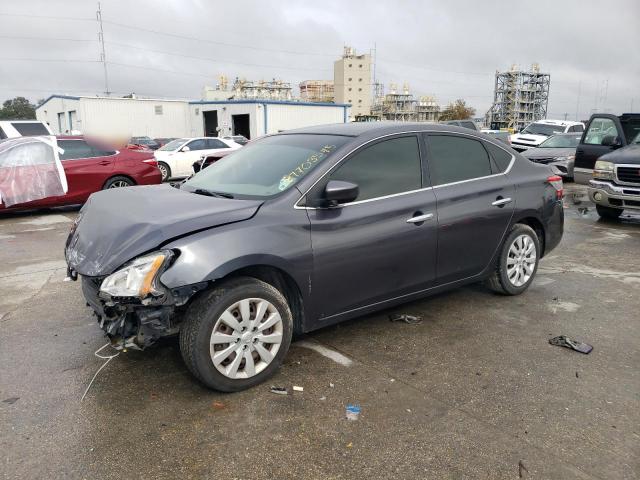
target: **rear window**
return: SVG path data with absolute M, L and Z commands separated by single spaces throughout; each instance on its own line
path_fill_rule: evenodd
M 457 182 L 492 175 L 491 163 L 486 150 L 479 141 L 463 137 L 443 135 L 430 135 L 428 139 L 430 154 L 429 166 L 432 183 L 434 186 Z
M 512 155 L 504 150 L 492 144 L 488 143 L 483 143 L 489 152 L 498 168 L 500 172 L 505 172 L 512 160 Z
M 46 135 L 50 135 L 45 126 L 40 122 L 16 122 L 10 124 L 23 136 L 31 136 Z

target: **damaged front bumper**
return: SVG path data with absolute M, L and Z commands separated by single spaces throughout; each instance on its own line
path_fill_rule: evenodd
M 81 281 L 83 294 L 89 307 L 93 310 L 100 327 L 110 339 L 113 347 L 120 350 L 126 348 L 143 349 L 153 344 L 163 337 L 174 335 L 178 333 L 183 313 L 190 298 L 198 292 L 206 288 L 207 282 L 195 284 L 169 290 L 160 297 L 149 298 L 142 300 L 131 297 L 123 297 L 115 298 L 100 292 L 100 287 L 105 277 L 87 277 L 81 276 Z

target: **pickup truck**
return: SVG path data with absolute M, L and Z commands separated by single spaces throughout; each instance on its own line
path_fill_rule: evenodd
M 589 183 L 589 197 L 596 205 L 597 212 L 602 218 L 617 219 L 626 208 L 640 211 L 640 133 L 639 131 L 627 146 L 601 156 L 595 163 L 593 174 L 593 178 Z
M 640 113 L 625 113 L 619 116 L 610 114 L 597 113 L 592 115 L 584 132 L 575 153 L 574 174 L 575 183 L 588 184 L 591 179 L 596 161 L 602 156 L 630 144 L 640 132 Z

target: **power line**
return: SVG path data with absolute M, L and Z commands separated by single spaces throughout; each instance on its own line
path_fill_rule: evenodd
M 11 17 L 25 17 L 30 19 L 34 18 L 43 19 L 67 20 L 78 21 L 94 21 L 94 18 L 78 17 L 70 17 L 54 16 L 44 15 L 24 14 L 4 13 L 0 13 L 0 16 Z
M 300 70 L 325 71 L 334 71 L 330 69 L 326 69 L 309 67 L 299 67 L 252 63 L 222 60 L 215 59 L 210 57 L 204 57 L 200 56 L 188 55 L 143 47 L 136 46 L 129 44 L 117 42 L 106 41 L 105 44 L 121 47 L 167 55 L 175 56 L 185 58 L 208 61 L 220 64 L 234 64 L 246 66 L 250 66 L 281 69 Z
M 0 57 L 0 60 L 5 61 L 19 61 L 40 62 L 63 63 L 100 63 L 100 60 L 93 60 L 71 59 L 54 59 L 32 58 L 18 58 Z
M 0 35 L 0 38 L 6 39 L 19 40 L 27 40 L 50 41 L 60 41 L 81 42 L 95 42 L 98 40 L 90 39 L 64 38 L 54 37 L 45 37 L 23 36 Z

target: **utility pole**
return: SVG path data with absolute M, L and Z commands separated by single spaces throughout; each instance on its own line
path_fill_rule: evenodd
M 575 121 L 579 121 L 579 109 L 580 105 L 581 87 L 581 81 L 579 81 L 578 92 L 577 99 L 576 110 Z
M 99 31 L 98 35 L 101 48 L 101 61 L 103 64 L 104 75 L 105 95 L 109 97 L 110 93 L 108 82 L 108 77 L 106 57 L 104 39 L 103 25 L 102 18 L 101 5 L 98 1 L 98 9 L 96 13 L 97 19 L 99 26 Z

